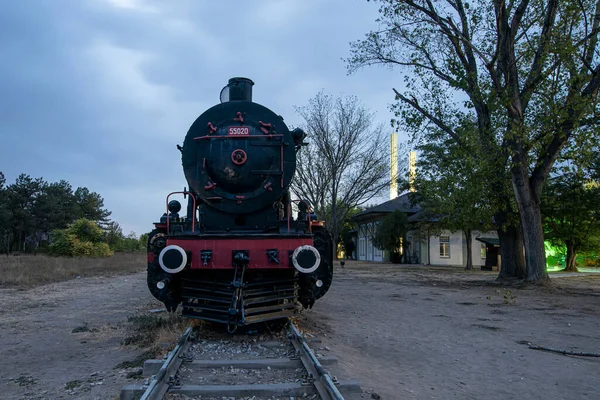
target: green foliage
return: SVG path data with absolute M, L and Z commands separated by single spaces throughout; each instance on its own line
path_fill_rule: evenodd
M 577 254 L 583 252 L 592 252 L 600 250 L 600 182 L 595 180 L 594 161 L 584 155 L 588 147 L 566 148 L 563 152 L 563 157 L 555 169 L 555 173 L 547 182 L 542 198 L 541 208 L 544 220 L 544 231 L 546 239 L 554 246 L 564 246 L 566 250 L 566 269 L 576 270 L 576 264 Z M 598 144 L 592 143 L 589 148 L 597 148 Z
M 143 250 L 146 246 L 142 246 L 142 242 L 136 236 L 135 232 L 130 232 L 130 234 L 124 237 L 121 242 L 118 251 L 130 251 L 130 252 Z
M 372 238 L 372 242 L 375 247 L 381 250 L 387 250 L 391 253 L 397 253 L 400 248 L 402 239 L 406 234 L 408 230 L 408 221 L 407 216 L 404 212 L 397 210 L 383 218 L 381 222 L 377 228 L 375 236 Z
M 93 221 L 83 219 L 79 219 L 65 229 L 52 231 L 52 241 L 49 247 L 49 254 L 55 256 L 80 257 L 107 257 L 113 254 L 107 243 L 101 242 L 102 232 L 101 228 Z
M 141 235 L 139 239 L 139 245 L 141 250 L 146 250 L 147 248 L 148 241 L 149 237 L 149 233 L 145 233 Z
M 440 228 L 456 231 L 478 230 L 483 231 L 493 229 L 492 218 L 498 207 L 490 186 L 490 181 L 485 164 L 481 164 L 480 160 L 472 155 L 476 148 L 465 148 L 452 143 L 429 142 L 425 145 L 417 146 L 422 153 L 421 159 L 418 163 L 418 172 L 414 184 L 417 191 L 413 196 L 424 211 L 426 215 L 436 219 Z
M 11 224 L 12 213 L 8 203 L 8 192 L 4 185 L 6 181 L 3 173 L 0 171 L 0 252 L 8 251 L 9 241 L 9 237 L 11 229 L 10 222 Z
M 68 232 L 73 235 L 74 235 L 80 240 L 84 242 L 96 243 L 99 242 L 102 236 L 102 229 L 93 221 L 82 218 L 77 220 L 68 228 Z
M 117 222 L 111 220 L 106 226 L 103 233 L 103 241 L 107 243 L 114 252 L 132 252 L 144 250 L 147 246 L 148 234 L 143 235 L 138 239 L 135 232 L 130 232 L 127 236 L 123 235 L 122 229 Z

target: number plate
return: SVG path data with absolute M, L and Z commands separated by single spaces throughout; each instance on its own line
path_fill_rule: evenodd
M 228 135 L 235 136 L 246 136 L 250 135 L 250 128 L 246 126 L 237 126 L 233 127 L 228 127 Z

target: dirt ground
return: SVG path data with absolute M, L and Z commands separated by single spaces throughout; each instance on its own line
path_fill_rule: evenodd
M 551 287 L 505 287 L 491 284 L 496 273 L 464 273 L 461 269 L 368 264 L 355 262 L 337 270 L 331 290 L 310 310 L 299 315 L 299 324 L 322 339 L 328 354 L 337 355 L 345 376 L 358 379 L 368 399 L 374 393 L 385 399 L 600 399 L 600 358 L 566 356 L 529 349 L 523 341 L 542 346 L 580 352 L 600 352 L 600 275 L 555 278 Z M 2 399 L 116 399 L 123 385 L 140 379 L 126 377 L 131 369 L 115 368 L 121 362 L 132 360 L 143 352 L 120 344 L 126 333 L 127 317 L 143 310 L 161 307 L 147 291 L 144 272 L 124 276 L 83 278 L 26 290 L 0 289 L 0 390 Z
M 73 279 L 69 281 L 41 286 L 30 290 L 0 289 L 0 391 L 2 399 L 113 399 L 117 397 L 122 386 L 133 380 L 126 378 L 131 369 L 115 368 L 119 363 L 133 360 L 144 351 L 121 346 L 121 340 L 126 337 L 127 317 L 134 314 L 138 308 L 147 309 L 159 307 L 147 290 L 144 272 L 130 275 Z
M 486 272 L 465 273 L 459 268 L 433 268 L 384 265 L 377 266 L 354 262 L 337 271 L 335 282 L 325 298 L 318 302 L 305 319 L 337 356 L 349 374 L 358 378 L 365 393 L 376 393 L 383 399 L 600 399 L 600 358 L 567 356 L 529 349 L 522 341 L 545 347 L 582 352 L 600 352 L 600 275 L 552 278 L 552 287 L 515 288 L 490 285 L 498 273 Z

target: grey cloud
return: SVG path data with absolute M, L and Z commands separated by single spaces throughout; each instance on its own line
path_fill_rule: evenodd
M 163 211 L 165 194 L 185 186 L 179 155 L 174 145 L 181 143 L 189 127 L 198 115 L 218 101 L 218 93 L 231 76 L 246 76 L 256 81 L 254 100 L 273 109 L 292 126 L 301 123 L 292 106 L 303 105 L 321 89 L 334 95 L 354 94 L 377 113 L 381 121 L 388 123 L 390 116 L 386 105 L 393 101 L 391 86 L 401 81 L 397 73 L 376 69 L 365 70 L 349 77 L 340 58 L 348 56 L 348 42 L 361 38 L 370 29 L 375 27 L 376 5 L 362 0 L 233 2 L 197 1 L 137 1 L 147 9 L 119 8 L 104 0 L 41 0 L 34 2 L 4 2 L 0 14 L 0 168 L 11 181 L 21 171 L 50 180 L 68 179 L 74 186 L 86 186 L 103 194 L 107 206 L 126 231 L 146 232 Z

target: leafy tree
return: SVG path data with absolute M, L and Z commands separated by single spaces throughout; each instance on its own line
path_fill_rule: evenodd
M 139 236 L 139 244 L 140 250 L 146 250 L 149 237 L 149 233 L 145 233 Z
M 138 239 L 135 232 L 130 232 L 127 236 L 123 235 L 122 229 L 118 223 L 112 220 L 111 222 L 107 223 L 104 229 L 103 236 L 103 241 L 107 243 L 112 250 L 118 252 L 126 251 L 130 252 L 143 250 L 147 247 L 148 234 L 143 235 Z
M 107 243 L 111 249 L 115 251 L 118 250 L 121 243 L 124 237 L 123 234 L 122 229 L 119 224 L 115 221 L 110 221 L 112 222 L 107 223 L 104 229 L 103 237 L 103 241 Z
M 404 212 L 397 210 L 383 218 L 381 222 L 378 226 L 375 234 L 372 240 L 373 245 L 380 250 L 388 250 L 392 256 L 392 259 L 394 259 L 393 255 L 398 253 L 408 229 L 408 221 L 407 216 Z
M 84 187 L 78 187 L 74 194 L 78 209 L 78 217 L 94 221 L 101 225 L 106 224 L 109 222 L 108 218 L 112 213 L 104 208 L 104 200 L 97 192 L 90 192 L 88 188 Z
M 10 250 L 10 243 L 11 221 L 12 213 L 9 206 L 8 190 L 6 189 L 5 184 L 6 182 L 4 174 L 0 171 L 0 243 L 1 249 L 0 251 L 4 251 L 8 254 Z
M 463 121 L 461 126 L 457 127 L 465 141 L 461 146 L 435 126 L 429 127 L 423 134 L 422 141 L 418 142 L 415 147 L 421 155 L 417 163 L 417 171 L 414 185 L 416 192 L 411 194 L 410 198 L 413 205 L 417 204 L 424 209 L 418 221 L 420 227 L 418 240 L 429 240 L 431 235 L 440 235 L 442 229 L 459 230 L 463 231 L 468 244 L 467 269 L 471 269 L 471 238 L 473 230 L 487 231 L 493 229 L 497 230 L 503 257 L 498 279 L 517 278 L 525 278 L 525 261 L 523 253 L 523 240 L 511 186 L 507 171 L 497 164 L 493 154 L 483 154 L 477 144 L 477 129 L 467 121 Z M 409 182 L 405 180 L 401 183 L 406 191 L 410 188 Z M 489 162 L 482 162 L 489 158 Z
M 435 216 L 439 228 L 448 229 L 454 232 L 461 230 L 465 236 L 467 247 L 467 260 L 465 268 L 469 270 L 473 269 L 472 250 L 472 230 L 486 231 L 492 228 L 492 218 L 494 211 L 486 183 L 487 177 L 484 171 L 479 170 L 477 162 L 464 148 L 449 141 L 444 147 L 437 144 L 428 144 L 418 147 L 423 153 L 415 183 L 416 192 L 414 196 L 426 215 Z
M 36 248 L 38 248 L 43 237 L 48 237 L 51 231 L 55 229 L 64 229 L 77 218 L 77 209 L 71 185 L 66 181 L 62 180 L 59 182 L 49 184 L 45 182 L 41 185 L 35 205 L 33 208 L 32 213 L 35 223 L 35 230 Z
M 33 247 L 36 252 L 42 241 L 48 239 L 53 231 L 66 229 L 70 225 L 78 218 L 87 217 L 98 223 L 107 224 L 110 212 L 103 208 L 103 198 L 97 193 L 91 192 L 86 188 L 78 188 L 74 194 L 70 183 L 64 180 L 48 184 L 43 178 L 34 178 L 25 174 L 19 175 L 13 184 L 6 186 L 5 176 L 0 171 L 0 247 L 8 253 L 15 248 L 21 251 L 27 251 Z M 98 252 L 99 245 L 92 249 L 87 245 L 83 243 L 81 253 Z M 65 235 L 55 234 L 63 243 L 70 243 Z M 81 243 L 91 242 L 85 240 Z M 81 226 L 74 223 L 75 227 Z
M 575 174 L 571 173 L 549 179 L 542 201 L 542 207 L 545 223 L 545 231 L 547 239 L 554 245 L 565 244 L 567 252 L 565 269 L 569 271 L 577 271 L 576 262 L 577 254 L 581 252 L 600 250 L 600 188 L 597 183 L 586 182 Z
M 20 174 L 14 183 L 8 186 L 8 205 L 12 216 L 11 221 L 14 240 L 11 245 L 17 241 L 19 251 L 23 251 L 25 240 L 29 234 L 34 232 L 36 227 L 35 222 L 34 211 L 41 187 L 46 184 L 42 178 L 34 179 L 30 176 L 25 174 Z
M 96 222 L 84 219 L 78 219 L 66 229 L 56 230 L 52 233 L 53 239 L 49 247 L 50 254 L 56 256 L 81 257 L 85 256 L 92 257 L 107 257 L 113 254 L 107 243 L 101 242 L 102 234 L 102 229 L 98 226 Z
M 501 169 L 508 168 L 523 234 L 526 257 L 526 281 L 547 280 L 542 221 L 540 208 L 543 185 L 562 149 L 580 129 L 598 124 L 598 88 L 600 84 L 600 58 L 598 48 L 600 20 L 600 0 L 524 0 L 507 2 L 503 0 L 465 2 L 461 0 L 429 1 L 401 0 L 380 0 L 380 30 L 368 33 L 366 39 L 353 44 L 349 67 L 351 72 L 362 66 L 380 64 L 406 68 L 406 89 L 394 90 L 399 103 L 395 107 L 396 115 L 403 125 L 416 132 L 429 125 L 434 125 L 461 146 L 465 139 L 456 128 L 466 119 L 476 126 L 481 154 L 495 154 Z M 489 164 L 489 157 L 482 161 Z
M 121 251 L 125 251 L 129 252 L 140 251 L 143 249 L 140 242 L 135 233 L 136 232 L 131 232 L 125 237 L 124 237 L 121 243 L 120 248 Z
M 542 213 L 544 220 L 545 236 L 552 245 L 566 248 L 566 264 L 565 269 L 569 271 L 577 271 L 576 259 L 578 254 L 584 252 L 592 252 L 600 250 L 600 183 L 597 178 L 595 168 L 597 160 L 593 155 L 597 154 L 600 146 L 587 135 L 580 135 L 575 138 L 577 143 L 567 147 L 563 151 L 545 188 L 542 199 Z
M 309 202 L 313 210 L 325 219 L 327 225 L 332 234 L 334 244 L 339 243 L 339 232 L 352 209 L 365 203 L 380 193 L 389 184 L 386 135 L 383 126 L 374 126 L 374 115 L 361 105 L 355 97 L 333 98 L 321 92 L 309 101 L 309 106 L 297 108 L 298 113 L 304 120 L 304 129 L 307 133 L 307 139 L 310 143 L 309 148 L 298 152 L 297 171 L 292 184 L 292 190 L 296 196 Z

